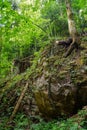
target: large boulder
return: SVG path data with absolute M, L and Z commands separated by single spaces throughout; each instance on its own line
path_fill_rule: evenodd
M 33 90 L 36 102 L 40 112 L 45 116 L 48 117 L 67 116 L 69 116 L 75 113 L 81 108 L 85 105 L 87 105 L 87 49 L 84 43 L 83 47 L 84 45 L 84 49 L 82 51 L 80 50 L 76 52 L 77 51 L 73 51 L 71 55 L 69 57 L 65 58 L 63 56 L 67 48 L 63 46 L 58 44 L 58 42 L 55 42 L 43 52 L 41 57 L 38 61 L 38 65 L 37 66 L 35 75 L 33 78 L 33 84 L 34 88 Z

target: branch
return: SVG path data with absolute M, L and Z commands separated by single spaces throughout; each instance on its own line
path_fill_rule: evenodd
M 12 119 L 13 121 L 13 117 L 14 118 L 16 113 L 17 113 L 18 110 L 22 100 L 26 91 L 28 87 L 28 81 L 24 87 L 24 89 L 23 89 L 19 98 L 17 102 L 16 106 L 15 106 L 11 116 L 10 115 L 9 123 Z

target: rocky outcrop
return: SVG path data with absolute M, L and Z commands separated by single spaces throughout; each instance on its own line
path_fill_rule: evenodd
M 50 46 L 46 47 L 40 56 L 40 57 L 37 63 L 37 56 L 34 66 L 31 66 L 31 69 L 26 71 L 26 73 L 23 73 L 14 77 L 7 79 L 0 83 L 1 88 L 0 91 L 1 92 L 0 99 L 1 106 L 0 109 L 0 115 L 2 115 L 2 112 L 9 114 L 9 107 L 14 108 L 16 103 L 17 102 L 19 98 L 23 88 L 24 88 L 27 81 L 29 81 L 29 87 L 23 99 L 19 108 L 19 111 L 24 111 L 26 115 L 29 115 L 29 117 L 32 117 L 39 114 L 39 112 L 46 117 L 49 118 L 49 117 L 53 118 L 60 116 L 70 116 L 74 114 L 80 109 L 84 106 L 87 105 L 87 48 L 86 43 L 83 43 L 81 49 L 77 50 L 74 50 L 69 57 L 65 58 L 64 59 L 64 55 L 67 50 L 67 46 L 62 40 L 62 44 L 57 41 L 52 43 L 51 42 Z M 39 111 L 38 110 L 39 107 Z
M 67 51 L 67 47 L 61 44 L 57 44 L 60 43 L 57 41 L 55 42 L 54 42 L 42 53 L 41 57 L 38 61 L 38 65 L 37 66 L 35 75 L 33 78 L 33 82 L 34 90 L 33 90 L 36 102 L 38 106 L 39 110 L 44 116 L 48 117 L 67 116 L 73 115 L 75 113 L 81 108 L 85 105 L 87 105 L 87 50 L 86 43 L 82 44 L 83 51 L 82 49 L 78 50 L 74 50 L 70 56 L 66 58 L 63 57 L 65 51 Z

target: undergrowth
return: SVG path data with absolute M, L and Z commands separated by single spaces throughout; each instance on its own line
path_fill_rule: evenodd
M 34 120 L 32 120 L 32 118 L 27 116 L 22 113 L 18 113 L 15 118 L 12 122 L 6 123 L 8 122 L 8 118 L 7 116 L 1 117 L 0 118 L 0 130 L 87 130 L 87 121 L 85 120 L 84 119 L 81 123 L 80 121 L 80 124 L 76 122 L 75 121 L 73 118 L 65 119 L 61 118 L 63 119 L 60 119 L 48 121 L 47 122 L 43 120 L 43 119 L 38 116 L 36 118 L 34 117 L 33 116 Z M 80 116 L 83 116 L 83 112 L 79 112 Z M 86 114 L 85 112 L 84 114 Z
M 50 122 L 48 122 L 48 123 L 43 121 L 37 124 L 33 124 L 31 125 L 31 129 L 29 130 L 87 130 L 87 121 L 80 122 L 82 123 L 79 125 L 77 124 L 79 123 L 73 122 L 74 121 L 69 119 L 67 120 L 61 120 L 63 121 L 54 120 Z

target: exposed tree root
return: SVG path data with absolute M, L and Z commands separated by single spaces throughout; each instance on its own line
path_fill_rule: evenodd
M 72 41 L 74 40 L 71 38 L 69 38 L 69 39 L 65 41 L 63 40 L 64 41 L 59 41 L 59 43 L 57 44 L 62 45 L 66 48 L 68 48 L 66 53 L 65 53 L 64 57 L 68 57 L 72 52 L 74 49 L 78 50 L 79 48 L 79 43 L 78 45 L 76 41 Z
M 70 55 L 74 49 L 78 49 L 78 45 L 74 42 L 72 42 L 67 51 L 68 52 L 66 52 L 64 57 L 66 57 Z

